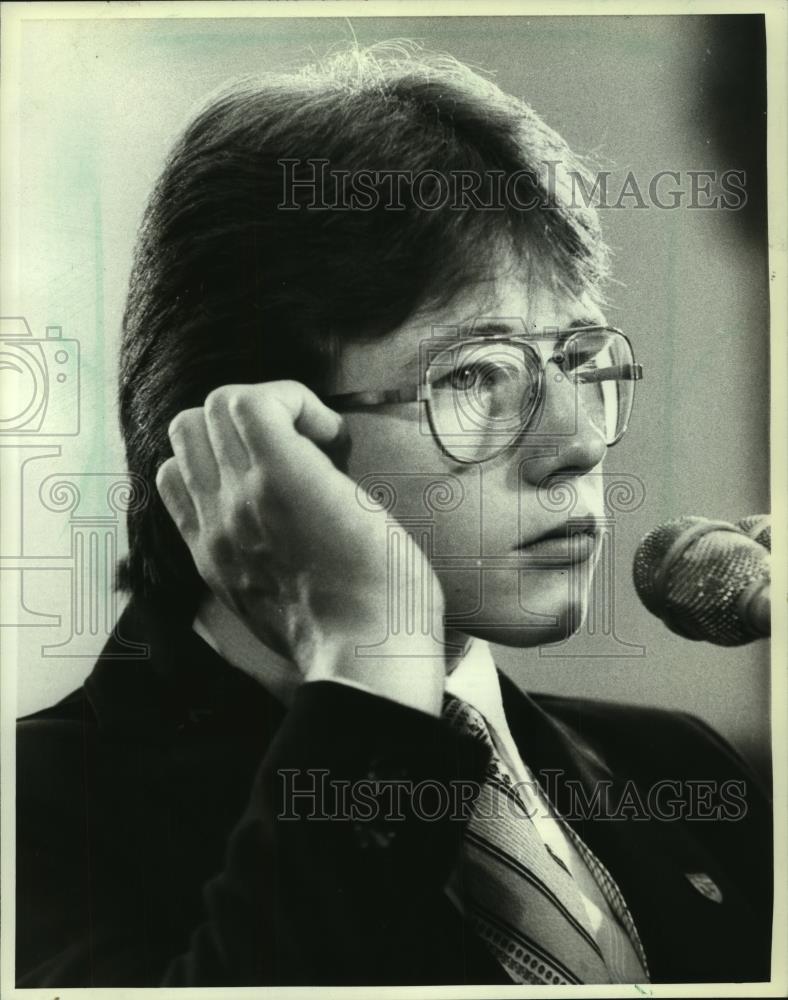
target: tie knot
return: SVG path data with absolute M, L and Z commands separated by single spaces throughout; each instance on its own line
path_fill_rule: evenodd
M 494 749 L 492 737 L 486 721 L 480 712 L 468 703 L 450 694 L 444 694 L 442 716 L 453 728 L 480 741 L 490 749 Z

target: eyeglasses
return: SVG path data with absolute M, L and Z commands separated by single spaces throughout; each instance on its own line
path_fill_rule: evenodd
M 377 391 L 352 392 L 324 397 L 326 404 L 341 412 L 416 402 L 425 403 L 429 428 L 442 451 L 456 462 L 475 464 L 490 460 L 511 446 L 524 432 L 537 435 L 549 382 L 548 363 L 557 368 L 552 378 L 557 385 L 566 381 L 573 392 L 565 397 L 574 407 L 574 434 L 581 419 L 590 421 L 610 447 L 620 441 L 628 426 L 634 395 L 634 382 L 642 379 L 642 367 L 635 363 L 631 343 L 621 331 L 613 327 L 591 325 L 551 331 L 543 337 L 496 334 L 449 340 L 433 337 L 422 345 L 426 355 L 422 363 L 423 379 L 418 385 Z M 548 344 L 546 361 L 534 344 Z

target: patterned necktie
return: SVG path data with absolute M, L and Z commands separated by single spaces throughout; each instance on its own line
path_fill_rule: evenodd
M 466 832 L 462 862 L 458 870 L 459 888 L 468 917 L 477 933 L 516 983 L 523 984 L 554 984 L 609 983 L 620 978 L 610 970 L 595 936 L 579 889 L 569 869 L 544 843 L 498 754 L 483 716 L 467 703 L 446 694 L 442 715 L 453 727 L 483 742 L 492 753 L 484 785 L 475 803 Z M 636 963 L 637 972 L 625 981 L 648 981 Z

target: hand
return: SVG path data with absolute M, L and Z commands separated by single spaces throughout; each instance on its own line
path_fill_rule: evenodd
M 395 664 L 356 657 L 356 646 L 380 643 L 388 635 L 388 535 L 392 527 L 384 511 L 368 499 L 363 507 L 358 503 L 355 483 L 332 463 L 323 450 L 336 446 L 344 433 L 342 418 L 297 381 L 283 381 L 251 385 L 231 385 L 212 391 L 203 407 L 182 411 L 171 423 L 169 432 L 174 454 L 158 470 L 157 487 L 209 588 L 264 642 L 295 662 L 304 675 L 332 676 L 336 672 L 385 688 Z M 400 670 L 418 676 L 415 697 L 422 708 L 425 696 L 433 709 L 442 691 L 444 662 L 437 642 L 432 655 L 413 663 L 413 639 L 403 638 Z M 419 595 L 424 587 L 432 588 L 433 635 L 443 635 L 443 601 L 439 583 L 423 553 L 402 585 Z

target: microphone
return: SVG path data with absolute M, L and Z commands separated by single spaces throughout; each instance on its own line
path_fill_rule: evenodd
M 751 538 L 763 545 L 767 550 L 771 551 L 771 519 L 769 514 L 756 514 L 743 518 L 737 522 L 736 526 Z
M 686 516 L 666 522 L 651 530 L 641 541 L 636 551 L 633 564 L 633 579 L 637 593 L 648 610 L 661 619 L 676 634 L 694 640 L 703 640 L 726 646 L 740 645 L 770 634 L 770 553 L 763 545 L 732 524 L 699 517 Z

